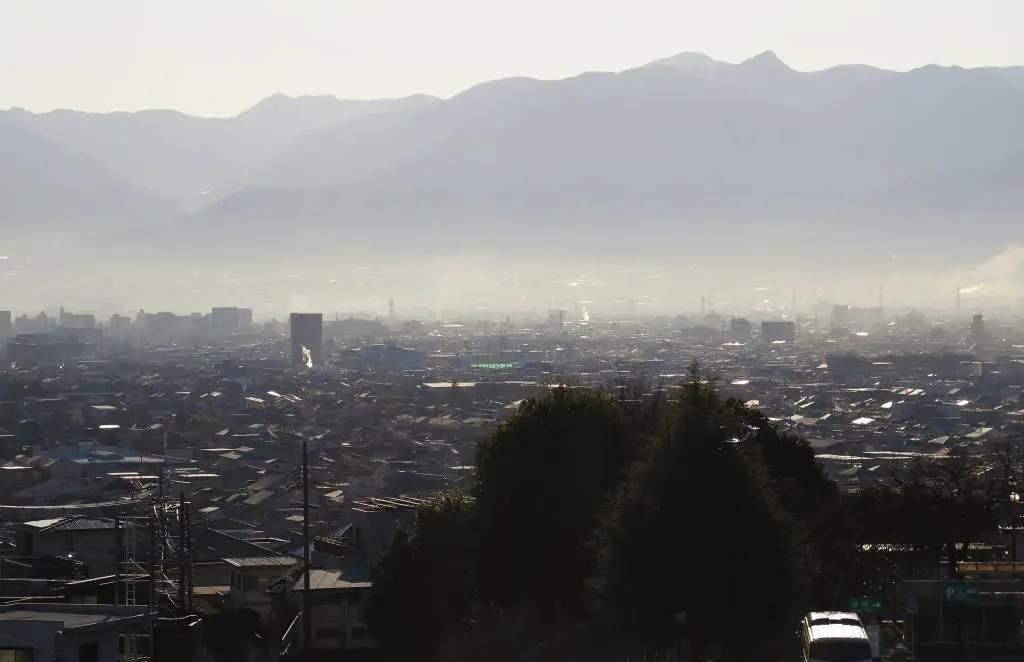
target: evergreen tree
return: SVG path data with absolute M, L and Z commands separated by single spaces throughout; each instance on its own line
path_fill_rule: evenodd
M 412 531 L 398 531 L 387 549 L 378 558 L 371 571 L 372 586 L 364 599 L 363 616 L 381 652 L 391 660 L 422 660 L 431 658 L 446 638 L 471 628 L 477 599 L 477 546 L 475 512 L 471 501 L 458 492 L 448 492 L 437 497 L 421 508 Z
M 620 487 L 596 538 L 601 553 L 595 586 L 603 606 L 616 623 L 645 639 L 658 640 L 672 636 L 674 616 L 684 613 L 691 640 L 698 652 L 711 644 L 747 645 L 772 631 L 792 614 L 807 586 L 813 563 L 795 520 L 781 507 L 769 472 L 758 456 L 745 450 L 738 437 L 745 424 L 734 408 L 725 403 L 712 385 L 703 382 L 695 365 L 674 406 L 668 431 L 652 443 L 647 454 Z M 739 613 L 758 613 L 756 620 L 745 619 L 743 628 L 734 627 Z
M 482 589 L 487 600 L 500 608 L 533 605 L 551 622 L 579 615 L 588 605 L 587 580 L 594 571 L 593 549 L 587 544 L 603 510 L 629 463 L 638 456 L 641 441 L 614 397 L 603 391 L 561 386 L 541 397 L 525 402 L 513 416 L 479 444 L 475 489 L 480 524 Z

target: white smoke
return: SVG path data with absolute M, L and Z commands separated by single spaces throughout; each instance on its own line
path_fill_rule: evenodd
M 1006 297 L 1017 297 L 1021 283 L 1024 279 L 1024 245 L 1011 244 L 1002 251 L 974 267 L 950 274 L 949 278 L 943 285 L 943 291 L 950 291 L 955 287 L 961 295 L 971 295 L 983 291 L 986 298 L 998 299 Z M 969 286 L 963 286 L 962 283 L 973 283 Z
M 302 360 L 306 367 L 311 369 L 313 366 L 312 358 L 310 349 L 303 345 L 301 348 L 302 356 Z

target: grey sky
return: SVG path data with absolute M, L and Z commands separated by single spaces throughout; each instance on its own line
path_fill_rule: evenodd
M 771 49 L 796 69 L 812 70 L 854 61 L 903 70 L 929 63 L 968 66 L 1024 64 L 1024 0 L 619 0 L 159 0 L 0 0 L 0 108 L 20 106 L 39 111 L 57 107 L 101 111 L 163 107 L 201 115 L 232 115 L 269 94 L 329 94 L 352 98 L 392 97 L 418 92 L 447 96 L 484 80 L 518 75 L 557 79 L 587 70 L 619 70 L 682 51 L 700 51 L 728 62 Z

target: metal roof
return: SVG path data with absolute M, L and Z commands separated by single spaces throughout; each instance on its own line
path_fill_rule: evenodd
M 329 570 L 316 569 L 310 571 L 310 586 L 312 591 L 321 590 L 331 590 L 362 589 L 371 587 L 371 583 L 365 580 L 359 581 L 354 578 L 347 579 L 342 576 L 342 572 Z M 292 590 L 297 591 L 301 591 L 305 590 L 305 584 L 304 577 L 300 575 L 293 585 Z
M 257 556 L 255 557 L 239 557 L 225 558 L 224 561 L 229 566 L 240 568 L 289 568 L 297 565 L 299 561 L 290 557 L 280 556 Z

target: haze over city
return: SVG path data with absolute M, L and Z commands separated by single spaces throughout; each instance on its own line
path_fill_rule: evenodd
M 521 0 L 0 0 L 0 662 L 1002 662 L 1024 659 L 1024 178 L 1024 0 Z
M 9 4 L 0 11 L 0 56 L 21 63 L 0 73 L 0 216 L 3 220 L 4 298 L 19 309 L 71 303 L 104 313 L 150 306 L 188 310 L 235 300 L 279 316 L 296 300 L 327 310 L 351 307 L 380 310 L 387 298 L 434 309 L 545 308 L 578 295 L 562 284 L 585 279 L 595 300 L 644 299 L 675 311 L 680 300 L 718 292 L 740 311 L 754 306 L 753 288 L 798 289 L 800 301 L 876 302 L 880 286 L 891 305 L 950 306 L 956 288 L 979 287 L 989 306 L 1015 304 L 1020 279 L 1017 223 L 1024 150 L 1017 123 L 1024 112 L 1023 48 L 1013 36 L 1023 17 L 1015 3 L 789 2 L 768 7 L 751 2 L 523 3 L 501 11 L 468 2 L 414 3 L 305 2 L 287 6 L 259 1 L 158 5 L 103 0 Z M 659 279 L 637 282 L 632 268 Z M 104 40 L 87 37 L 103 26 Z

